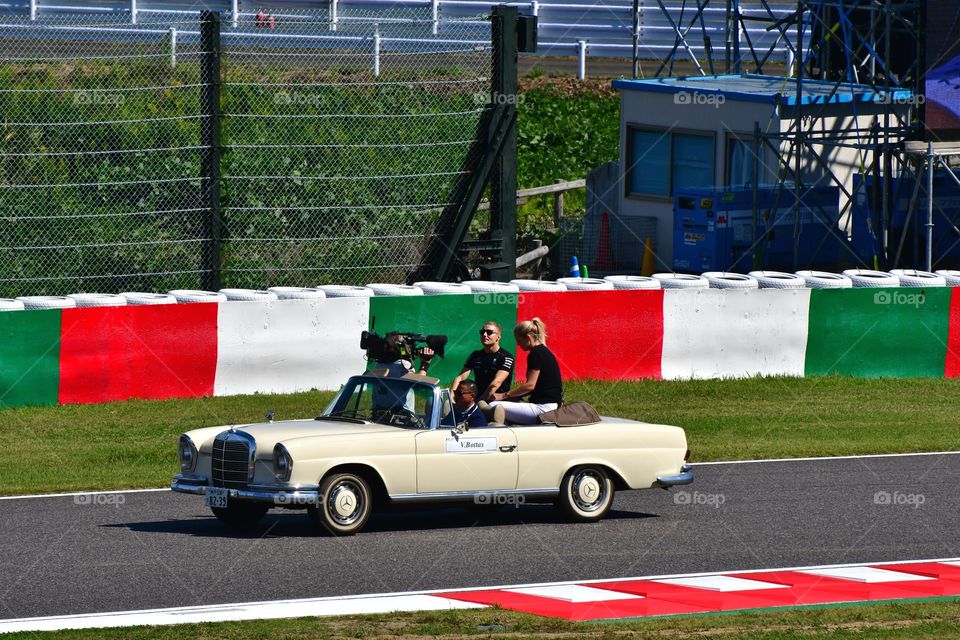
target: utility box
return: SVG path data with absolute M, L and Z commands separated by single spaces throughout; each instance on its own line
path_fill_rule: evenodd
M 686 189 L 678 192 L 674 201 L 674 268 L 683 271 L 730 271 L 745 272 L 756 269 L 793 271 L 797 269 L 832 266 L 839 262 L 845 239 L 837 225 L 839 214 L 839 189 L 835 187 L 817 187 L 803 190 L 801 206 L 794 206 L 795 192 L 790 186 L 763 185 L 758 191 L 758 226 L 754 222 L 754 189 Z
M 533 15 L 528 15 L 520 14 L 517 19 L 517 44 L 519 53 L 535 53 L 537 48 L 538 17 Z
M 915 177 L 908 175 L 896 178 L 892 181 L 890 197 L 891 219 L 886 225 L 881 225 L 882 203 L 880 194 L 873 193 L 875 180 L 872 175 L 855 174 L 854 179 L 854 202 L 851 227 L 852 245 L 862 263 L 871 264 L 882 252 L 880 237 L 886 231 L 890 266 L 918 267 L 924 264 L 927 215 L 927 176 L 923 175 L 918 189 Z M 934 195 L 932 261 L 934 268 L 960 268 L 960 185 L 942 169 L 935 172 L 933 186 Z M 954 170 L 954 174 L 960 180 L 960 170 Z

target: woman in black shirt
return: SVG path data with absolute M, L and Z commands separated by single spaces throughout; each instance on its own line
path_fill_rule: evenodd
M 517 346 L 528 352 L 526 382 L 515 387 L 507 392 L 494 394 L 495 402 L 489 403 L 494 407 L 499 406 L 503 408 L 507 421 L 516 424 L 535 424 L 540 414 L 557 408 L 563 399 L 562 381 L 559 366 L 555 357 L 546 345 L 546 326 L 538 317 L 531 320 L 522 322 L 514 330 Z M 523 396 L 529 396 L 528 402 L 518 402 Z

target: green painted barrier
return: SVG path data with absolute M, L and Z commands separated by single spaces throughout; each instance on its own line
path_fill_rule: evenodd
M 813 290 L 811 294 L 805 368 L 805 376 L 840 374 L 867 377 L 943 377 L 948 332 L 951 290 L 947 288 L 910 288 L 866 289 Z
M 459 373 L 464 362 L 471 351 L 481 348 L 479 330 L 484 322 L 496 321 L 504 328 L 500 345 L 516 355 L 516 348 L 512 331 L 517 321 L 517 294 L 496 294 L 373 297 L 370 302 L 370 321 L 375 323 L 374 330 L 382 336 L 391 331 L 407 331 L 428 334 L 445 334 L 449 338 L 444 359 L 435 358 L 429 369 L 429 375 L 440 378 L 442 384 L 447 384 Z
M 0 313 L 0 407 L 15 407 L 27 405 L 56 405 L 58 400 L 61 311 L 54 309 L 4 312 Z

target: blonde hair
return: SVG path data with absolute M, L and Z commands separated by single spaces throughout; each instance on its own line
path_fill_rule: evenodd
M 514 330 L 515 337 L 526 335 L 531 335 L 541 343 L 546 344 L 547 333 L 545 323 L 536 316 L 530 320 L 524 321 L 518 324 Z

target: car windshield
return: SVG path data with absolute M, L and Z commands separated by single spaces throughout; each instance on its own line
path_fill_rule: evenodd
M 430 428 L 434 397 L 434 389 L 431 385 L 395 378 L 358 377 L 350 379 L 319 417 L 351 419 L 360 420 L 403 427 L 426 429 Z

